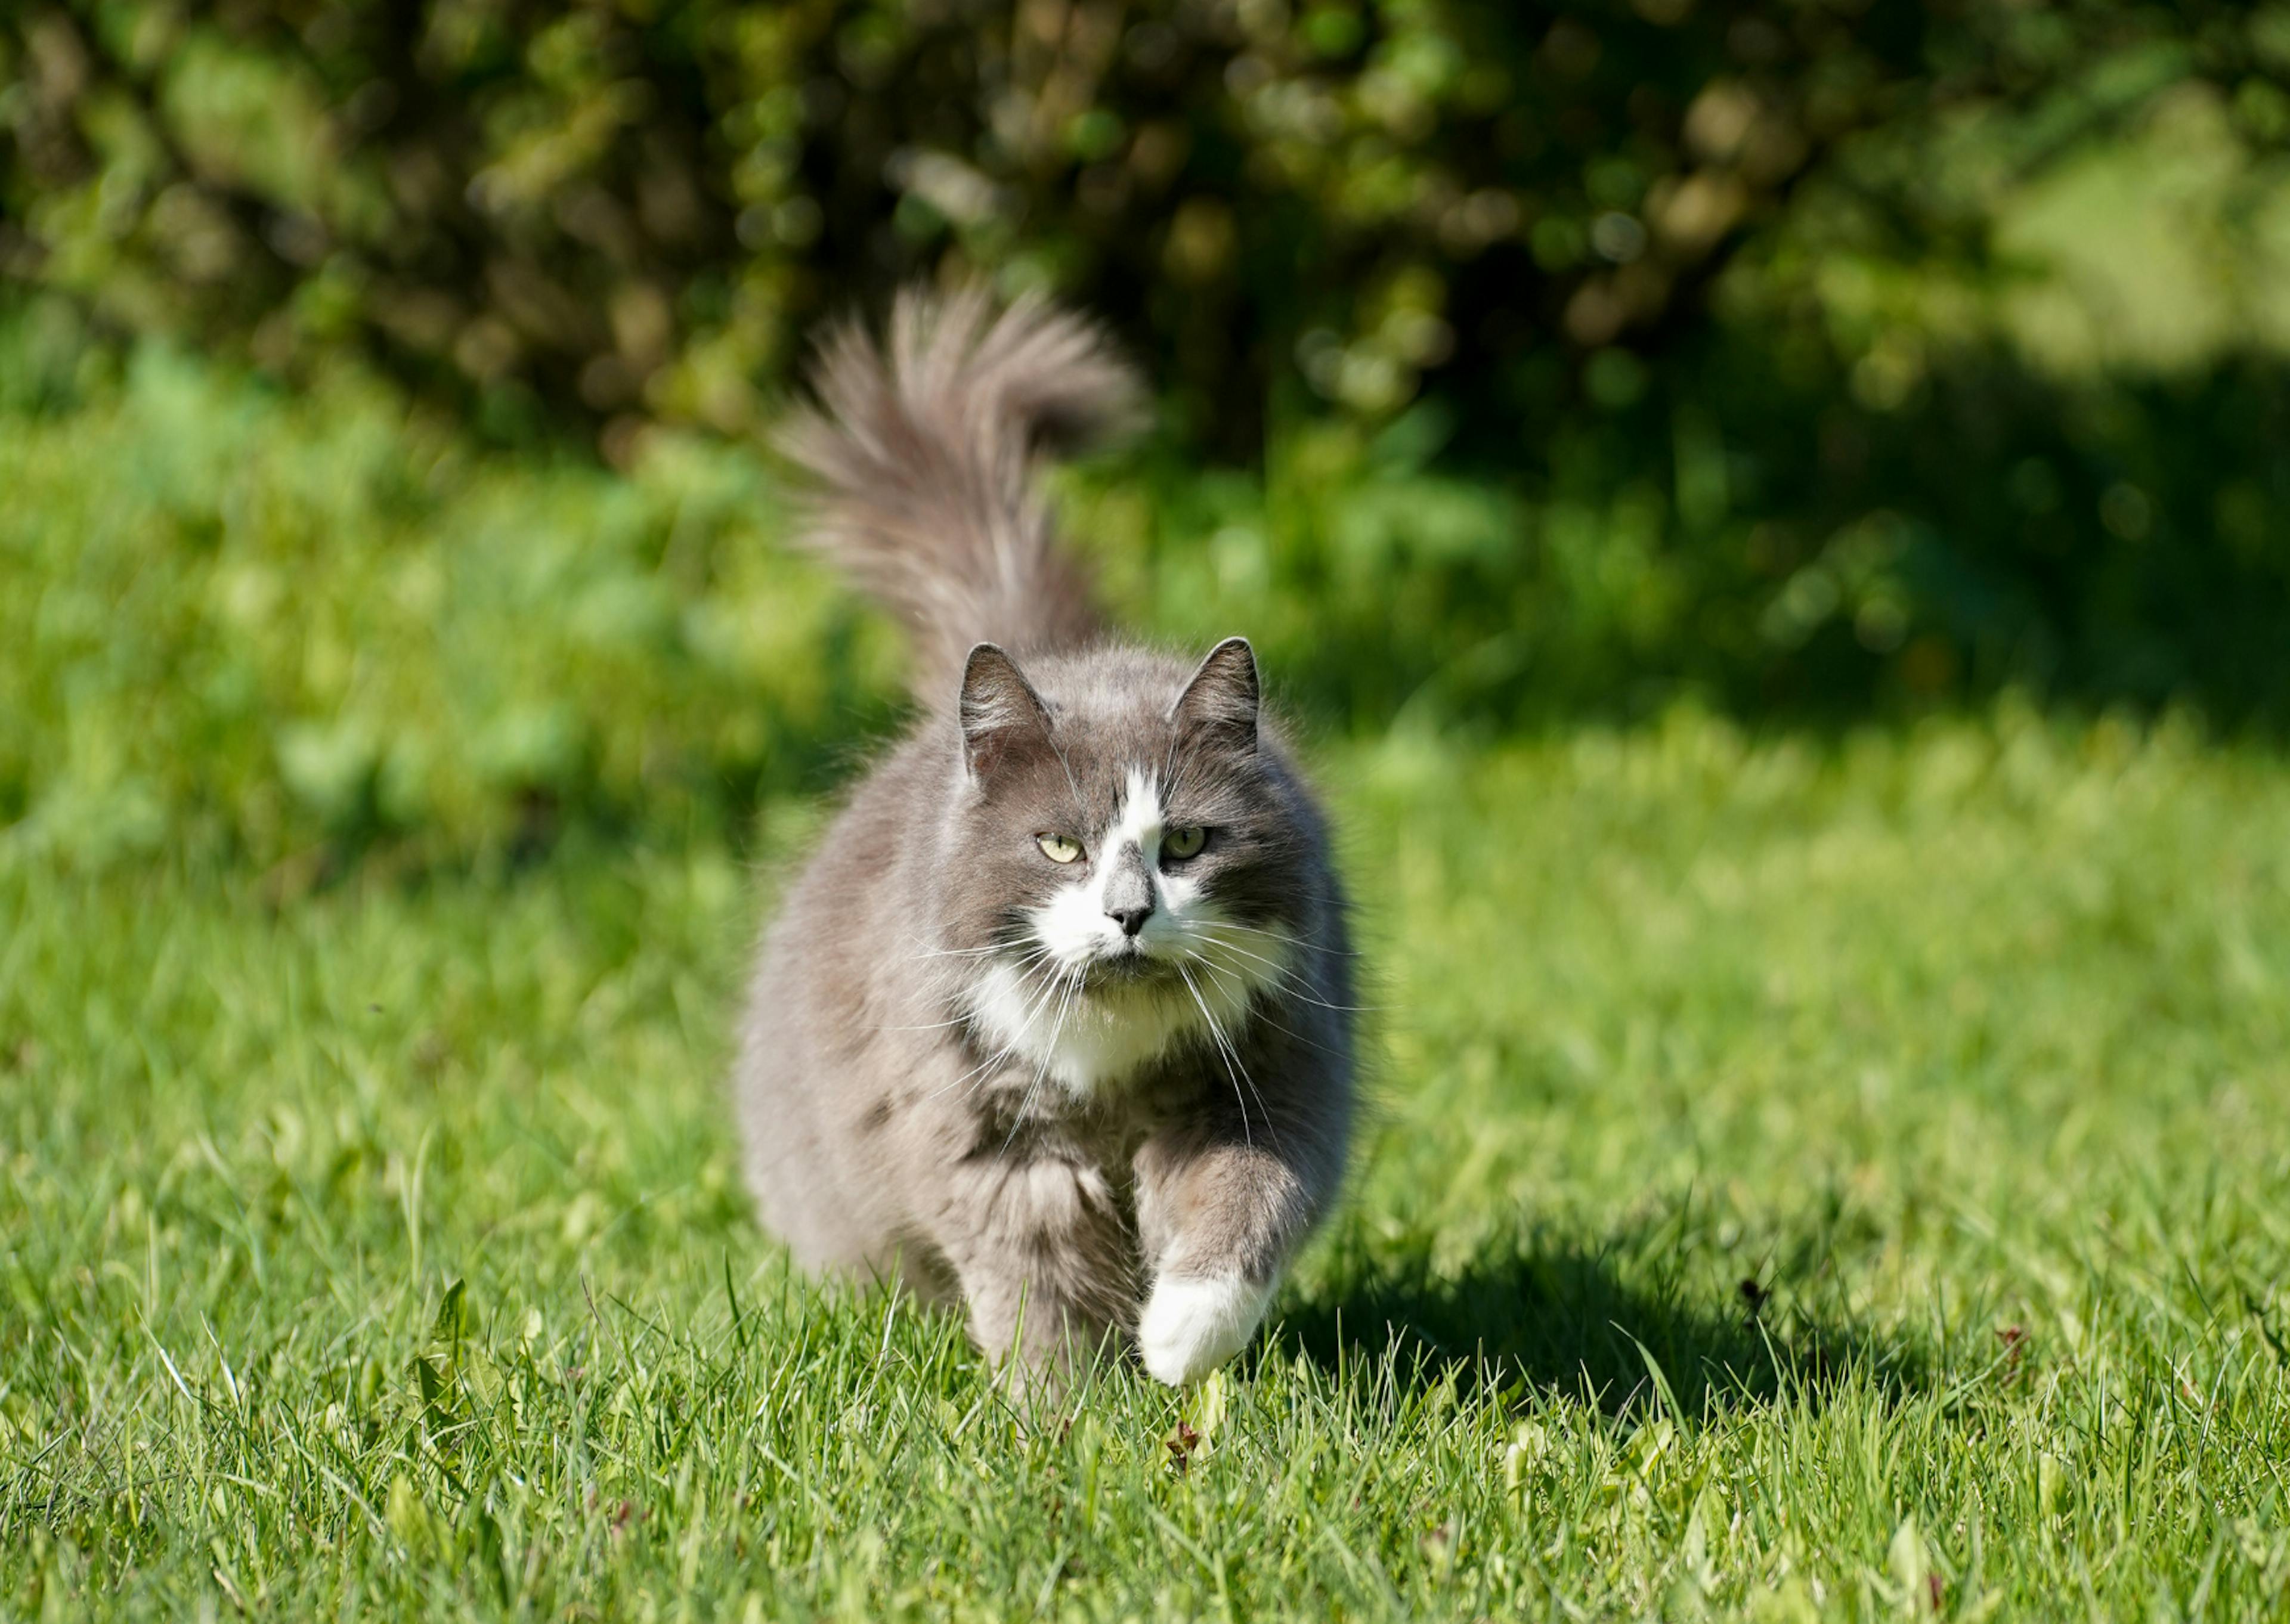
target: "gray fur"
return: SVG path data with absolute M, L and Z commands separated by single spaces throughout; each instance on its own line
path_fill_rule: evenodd
M 763 1220 L 809 1268 L 900 1277 L 926 1299 L 965 1306 L 974 1340 L 1019 1381 L 1059 1374 L 1074 1351 L 1149 1326 L 1146 1359 L 1165 1380 L 1188 1380 L 1238 1346 L 1284 1264 L 1333 1199 L 1342 1174 L 1352 1101 L 1351 975 L 1343 905 L 1322 818 L 1277 724 L 1261 714 L 1253 653 L 1233 638 L 1197 665 L 1097 637 L 1081 576 L 1057 550 L 1033 475 L 1045 437 L 1118 419 L 1137 394 L 1087 326 L 1037 303 L 992 318 L 979 295 L 901 301 L 885 357 L 853 328 L 828 345 L 816 412 L 798 419 L 786 443 L 825 485 L 814 543 L 913 621 L 924 713 L 909 735 L 863 779 L 770 925 L 752 978 L 735 1080 L 749 1180 Z M 1078 841 L 1084 855 L 1061 865 L 1037 841 L 1045 834 Z M 1194 826 L 1209 831 L 1196 855 L 1173 851 Z

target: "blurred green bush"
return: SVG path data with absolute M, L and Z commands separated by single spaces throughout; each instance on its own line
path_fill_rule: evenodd
M 853 732 L 884 721 L 895 674 L 891 640 L 815 570 L 759 539 L 775 509 L 753 458 L 685 437 L 657 436 L 627 478 L 579 463 L 488 455 L 446 424 L 410 413 L 395 392 L 339 379 L 300 399 L 148 345 L 118 380 L 81 380 L 85 399 L 68 415 L 0 415 L 0 856 L 95 862 L 188 846 L 265 865 L 289 860 L 281 883 L 306 883 L 343 854 L 382 851 L 413 863 L 513 857 L 572 825 L 593 829 L 722 829 L 766 794 L 820 790 Z
M 1258 635 L 1291 695 L 1337 724 L 1514 728 L 1557 714 L 1647 712 L 1685 692 L 1740 710 L 1836 716 L 1947 702 L 2013 684 L 2094 703 L 2194 701 L 2226 723 L 2290 720 L 2290 5 L 1892 0 L 911 0 L 892 3 L 45 0 L 0 10 L 0 814 L 23 839 L 103 842 L 193 818 L 256 851 L 449 827 L 508 846 L 558 817 L 716 816 L 816 778 L 829 740 L 885 716 L 887 652 L 812 573 L 773 551 L 770 480 L 737 445 L 769 418 L 813 324 L 930 273 L 1053 287 L 1109 316 L 1165 389 L 1162 432 L 1138 454 L 1075 479 L 1079 530 L 1125 605 L 1169 636 Z M 628 476 L 619 482 L 565 451 L 569 426 Z
M 2079 708 L 2195 706 L 2222 726 L 2278 731 L 2290 722 L 2290 372 L 2251 359 L 2187 378 L 2057 382 L 1991 348 L 1960 352 L 1920 375 L 1907 397 L 1872 407 L 1854 396 L 1850 372 L 1822 361 L 1800 372 L 1746 332 L 1719 331 L 1680 347 L 1629 403 L 1555 428 L 1542 470 L 1495 482 L 1438 455 L 1466 430 L 1436 397 L 1379 428 L 1318 420 L 1273 436 L 1262 476 L 1189 476 L 1181 456 L 1160 461 L 1140 489 L 1109 488 L 1089 523 L 1117 546 L 1108 561 L 1161 625 L 1198 637 L 1245 629 L 1282 647 L 1284 676 L 1321 714 L 1356 724 L 1504 730 L 1586 715 L 1643 718 L 1685 693 L 1729 712 L 1830 724 L 1964 702 L 2014 687 Z
M 688 430 L 646 430 L 618 473 L 572 454 L 497 451 L 388 385 L 342 369 L 297 392 L 150 341 L 125 363 L 75 340 L 67 307 L 42 306 L 0 329 L 0 859 L 93 863 L 197 848 L 308 884 L 348 858 L 411 866 L 513 860 L 569 830 L 648 838 L 749 835 L 758 805 L 829 788 L 860 740 L 890 726 L 901 701 L 896 633 L 787 548 L 774 481 L 755 452 Z M 2091 691 L 2281 699 L 2280 539 L 2254 534 L 2241 549 L 2170 545 L 2166 525 L 2231 496 L 2207 488 L 2220 443 L 2255 463 L 2281 418 L 2267 381 L 2227 378 L 2201 397 L 2123 396 L 2118 420 L 2051 420 L 2038 395 L 2005 436 L 1955 470 L 1918 460 L 1949 437 L 1922 422 L 1966 410 L 1942 390 L 1910 413 L 1909 432 L 1862 448 L 1874 480 L 1932 486 L 1938 522 L 1884 510 L 1825 538 L 1770 516 L 1789 505 L 1746 479 L 1811 477 L 1831 450 L 1790 444 L 1787 413 L 1766 439 L 1722 444 L 1701 402 L 1642 401 L 1583 429 L 1549 484 L 1504 486 L 1438 467 L 1453 421 L 1429 401 L 1381 427 L 1316 420 L 1277 434 L 1263 472 L 1208 471 L 1165 445 L 1079 468 L 1064 482 L 1068 520 L 1124 619 L 1183 645 L 1243 629 L 1256 639 L 1277 691 L 1316 726 L 1397 727 L 1444 737 L 1582 715 L 1644 716 L 1694 695 L 1730 708 L 1841 716 L 1872 692 L 1910 709 L 1984 676 L 1948 667 L 1968 649 L 1998 684 L 2041 658 Z M 2035 547 L 2068 508 L 2139 490 L 2145 521 L 2071 567 Z M 2019 547 L 2029 581 L 2049 561 L 2057 600 L 2012 599 L 1977 567 L 1979 546 Z M 1622 476 L 1641 436 L 1669 447 L 1677 490 Z M 1780 387 L 1718 356 L 1705 371 L 1752 401 Z M 2022 646 L 2055 624 L 2078 632 L 2046 648 Z

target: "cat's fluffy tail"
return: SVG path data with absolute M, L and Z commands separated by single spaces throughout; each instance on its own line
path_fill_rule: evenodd
M 1085 571 L 1059 548 L 1037 478 L 1045 461 L 1129 426 L 1140 413 L 1141 388 L 1095 325 L 1037 299 L 1022 299 L 999 313 L 986 293 L 974 289 L 942 295 L 911 290 L 899 298 L 884 342 L 855 323 L 836 328 L 823 342 L 812 375 L 818 404 L 797 412 L 775 436 L 779 448 L 820 483 L 805 540 L 907 621 L 916 647 L 915 689 L 926 704 L 951 704 L 969 647 L 990 640 L 1016 653 L 1075 645 L 1099 631 Z

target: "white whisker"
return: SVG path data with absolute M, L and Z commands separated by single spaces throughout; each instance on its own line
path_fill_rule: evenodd
M 1240 1092 L 1245 1080 L 1249 1096 L 1254 1096 L 1261 1114 L 1264 1116 L 1268 1132 L 1277 1140 L 1270 1113 L 1230 1039 L 1227 1036 L 1187 968 L 1181 961 L 1176 968 L 1206 1021 L 1213 1039 L 1225 1062 L 1241 1113 L 1245 1143 L 1253 1144 L 1248 1123 L 1247 1102 Z
M 983 1076 L 1013 1058 L 1048 1000 L 1059 989 L 1063 977 L 1060 974 L 1047 980 L 1022 1013 L 1016 1035 L 975 1066 L 946 1084 L 923 1097 L 931 1100 L 974 1078 L 980 1081 L 965 1092 L 973 1092 L 983 1082 Z M 1046 949 L 1030 956 L 1019 965 L 1021 976 L 1030 972 L 1024 967 L 1047 957 Z
M 1349 1013 L 1365 1012 L 1377 1007 L 1335 1004 L 1321 998 L 1309 991 L 1300 975 L 1290 966 L 1215 935 L 1217 927 L 1202 925 L 1199 932 L 1221 950 L 1239 955 L 1263 965 L 1282 982 L 1284 991 L 1289 996 L 1334 1012 Z
M 1248 1008 L 1252 1019 L 1268 1025 L 1299 1042 L 1328 1054 L 1341 1057 L 1341 1051 L 1297 1031 L 1269 1015 L 1260 1004 L 1248 1004 L 1251 992 L 1247 983 L 1232 968 L 1218 965 L 1205 954 L 1196 957 L 1194 963 L 1205 972 L 1219 978 L 1220 984 L 1228 980 L 1238 989 L 1242 1004 Z
M 1269 938 L 1292 948 L 1306 946 L 1303 940 L 1292 932 L 1248 924 L 1227 917 L 1213 921 L 1214 928 L 1239 931 Z M 1362 956 L 1357 950 L 1338 948 L 1325 944 L 1314 943 L 1311 951 L 1341 957 L 1355 958 Z
M 1037 1088 L 1047 1080 L 1048 1057 L 1054 1055 L 1058 1036 L 1061 1032 L 1085 972 L 1085 967 L 1076 967 L 1060 978 L 1064 989 L 1049 1043 L 1044 1049 L 1045 1058 L 1037 1067 L 1013 1117 L 1010 1132 L 1005 1139 L 1001 1154 L 1007 1154 L 1031 1107 Z

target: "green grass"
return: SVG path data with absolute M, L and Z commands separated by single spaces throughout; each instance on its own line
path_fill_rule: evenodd
M 798 808 L 766 825 L 759 876 L 711 835 L 617 849 L 581 837 L 527 869 L 361 870 L 306 896 L 187 860 L 67 867 L 20 851 L 0 864 L 0 1611 L 26 1616 L 1013 1617 L 2280 1617 L 2290 1604 L 2290 766 L 2174 728 L 2067 727 L 2013 712 L 1834 744 L 1743 736 L 1701 716 L 1469 756 L 1415 738 L 1325 751 L 1377 983 L 1380 1101 L 1349 1205 L 1280 1297 L 1277 1328 L 1213 1387 L 1179 1398 L 1121 1368 L 1079 1396 L 1069 1427 L 1017 1429 L 949 1322 L 798 1283 L 745 1217 L 720 1085 L 733 989 L 769 876 L 811 825 Z M 1181 1420 L 1200 1436 L 1181 1473 L 1166 1440 Z

